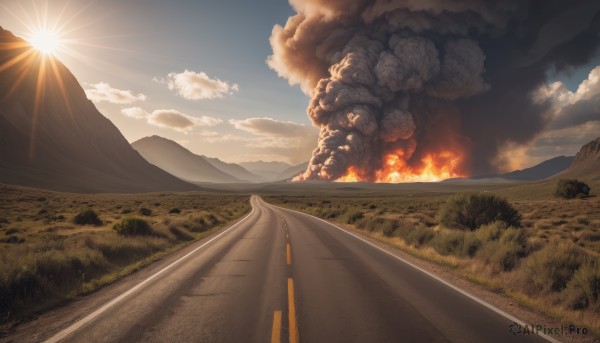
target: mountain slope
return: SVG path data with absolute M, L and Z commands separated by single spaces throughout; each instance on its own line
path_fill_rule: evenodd
M 205 159 L 205 160 L 218 169 L 239 179 L 244 181 L 255 182 L 264 182 L 267 181 L 263 178 L 250 172 L 243 167 L 237 164 L 224 162 L 217 158 L 213 158 L 202 155 L 200 156 Z
M 588 179 L 600 180 L 600 136 L 594 140 L 584 145 L 575 156 L 571 165 L 565 172 L 558 175 L 562 178 L 567 177 L 576 177 Z
M 194 154 L 175 142 L 159 136 L 152 136 L 143 138 L 131 144 L 133 148 L 139 152 L 147 161 L 164 170 L 182 179 L 194 182 L 229 183 L 242 181 L 216 168 L 202 157 Z
M 64 65 L 54 58 L 42 55 L 34 50 L 23 40 L 0 28 L 0 183 L 16 184 L 72 192 L 132 192 L 172 190 L 177 191 L 198 189 L 198 187 L 183 181 L 146 162 L 129 144 L 116 127 L 96 109 L 87 97 L 76 79 Z
M 249 171 L 254 174 L 262 177 L 268 181 L 274 181 L 278 180 L 279 174 L 291 166 L 290 164 L 284 162 L 276 161 L 271 161 L 267 162 L 260 160 L 262 161 L 244 162 L 238 163 L 243 167 Z
M 277 176 L 277 180 L 284 180 L 289 179 L 297 175 L 302 172 L 303 172 L 307 169 L 309 162 L 305 162 L 300 164 L 292 166 L 288 168 L 283 171 Z
M 541 180 L 557 174 L 569 168 L 574 158 L 573 156 L 559 156 L 543 162 L 532 167 L 503 174 L 497 175 L 499 177 L 511 180 Z

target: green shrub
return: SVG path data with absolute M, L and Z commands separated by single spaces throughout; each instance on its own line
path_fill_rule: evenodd
M 413 228 L 406 233 L 402 237 L 407 244 L 413 244 L 419 246 L 425 245 L 432 240 L 435 236 L 435 232 L 431 228 L 421 225 L 420 225 Z
M 558 181 L 555 191 L 555 196 L 568 199 L 572 199 L 578 197 L 585 197 L 589 196 L 590 188 L 588 185 L 576 179 L 562 179 Z
M 502 234 L 508 227 L 506 223 L 497 221 L 490 224 L 484 225 L 474 232 L 474 234 L 479 240 L 483 242 L 487 242 L 495 240 L 501 238 Z
M 571 307 L 575 309 L 580 309 L 592 307 L 597 311 L 600 307 L 600 261 L 596 260 L 585 263 L 575 272 L 566 289 L 568 301 Z
M 511 226 L 520 226 L 521 216 L 517 210 L 512 207 L 508 201 L 493 194 L 481 193 L 467 192 L 457 194 L 451 197 L 440 210 L 439 215 L 441 224 L 449 228 L 475 230 L 483 225 L 489 224 L 497 221 L 501 221 Z
M 78 213 L 74 218 L 73 221 L 75 224 L 82 225 L 102 225 L 102 222 L 94 211 L 90 209 Z
M 174 235 L 177 240 L 182 241 L 186 241 L 193 240 L 194 238 L 191 234 L 184 229 L 179 228 L 175 226 L 171 226 L 170 228 L 169 226 L 169 231 Z
M 465 237 L 466 233 L 459 231 L 451 231 L 447 232 L 440 232 L 431 240 L 429 244 L 439 253 L 443 255 L 453 255 L 458 256 L 462 255 L 463 245 L 465 241 Z
M 150 216 L 152 214 L 152 210 L 147 208 L 141 207 L 138 211 L 139 214 L 145 216 Z
M 478 252 L 476 256 L 487 264 L 491 265 L 494 270 L 499 271 L 510 271 L 516 266 L 524 251 L 523 247 L 513 242 L 509 242 L 503 243 L 498 240 L 484 244 Z
M 522 272 L 526 282 L 527 291 L 532 294 L 539 292 L 555 292 L 562 291 L 567 285 L 576 271 L 582 263 L 582 254 L 576 246 L 568 242 L 563 242 L 559 243 L 552 241 L 542 249 L 531 254 L 523 263 Z
M 474 234 L 482 239 L 482 245 L 476 256 L 486 263 L 491 265 L 495 270 L 502 271 L 509 271 L 516 267 L 519 261 L 527 255 L 527 237 L 523 229 L 510 227 L 505 229 L 499 237 L 495 235 L 500 226 L 498 224 L 485 227 L 488 235 L 478 235 L 479 231 Z
M 127 218 L 124 218 L 121 222 L 114 225 L 113 228 L 116 232 L 124 236 L 148 236 L 156 234 L 149 223 L 145 220 L 140 218 L 131 217 Z
M 353 224 L 364 217 L 363 213 L 359 211 L 349 214 L 346 222 L 349 224 Z
M 178 208 L 172 208 L 169 210 L 169 214 L 177 214 L 181 213 L 181 210 Z
M 400 227 L 400 223 L 398 220 L 392 219 L 385 219 L 382 224 L 381 227 L 381 231 L 384 235 L 389 237 L 390 236 Z

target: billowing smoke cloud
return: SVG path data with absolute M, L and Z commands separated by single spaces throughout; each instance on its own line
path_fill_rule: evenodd
M 267 62 L 272 69 L 312 96 L 306 113 L 321 131 L 318 143 L 303 179 L 337 180 L 352 168 L 364 180 L 378 181 L 387 156 L 393 155 L 402 160 L 402 165 L 418 170 L 427 156 L 446 156 L 460 174 L 488 173 L 496 169 L 500 150 L 504 145 L 526 144 L 548 125 L 551 101 L 533 101 L 534 91 L 545 83 L 548 69 L 565 70 L 587 63 L 599 46 L 600 2 L 593 0 L 576 2 L 509 0 L 331 0 L 326 2 L 314 0 L 290 0 L 297 14 L 289 19 L 284 27 L 275 26 L 270 39 L 273 51 Z

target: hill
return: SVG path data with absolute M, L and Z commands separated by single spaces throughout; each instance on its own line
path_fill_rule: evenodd
M 239 179 L 243 181 L 260 183 L 266 181 L 263 177 L 253 174 L 243 167 L 237 164 L 224 162 L 217 158 L 213 158 L 202 155 L 200 156 L 205 159 L 205 160 L 218 169 Z
M 600 180 L 600 136 L 594 140 L 584 145 L 575 156 L 569 168 L 565 172 L 558 175 L 561 178 L 569 177 L 580 178 L 587 180 L 593 180 L 597 181 Z
M 307 161 L 308 162 L 301 163 L 297 165 L 292 166 L 284 170 L 277 176 L 276 180 L 285 180 L 290 179 L 302 172 L 303 172 L 307 169 L 309 162 Z
M 171 175 L 145 161 L 130 145 L 113 123 L 103 116 L 87 98 L 81 86 L 69 70 L 59 61 L 53 57 L 39 53 L 23 40 L 0 28 L 0 183 L 12 184 L 73 192 L 114 192 L 123 193 L 170 190 L 175 191 L 193 190 L 198 188 Z
M 569 168 L 574 158 L 573 156 L 559 156 L 543 162 L 532 167 L 503 174 L 497 176 L 503 178 L 510 180 L 541 180 L 552 176 L 564 171 Z
M 130 145 L 141 154 L 147 161 L 160 168 L 182 179 L 193 182 L 206 183 L 224 183 L 241 182 L 241 180 L 216 168 L 202 157 L 191 152 L 185 148 L 173 141 L 159 136 L 144 137 Z
M 243 167 L 249 171 L 254 174 L 262 177 L 268 181 L 276 181 L 281 173 L 292 166 L 288 163 L 277 161 L 270 161 L 266 162 L 261 160 L 260 161 L 246 162 L 242 162 L 238 164 Z

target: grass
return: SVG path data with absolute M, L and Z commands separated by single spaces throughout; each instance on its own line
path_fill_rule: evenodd
M 248 196 L 199 193 L 154 193 L 130 195 L 86 195 L 52 192 L 21 187 L 0 185 L 0 293 L 0 329 L 5 329 L 18 322 L 81 294 L 89 293 L 126 275 L 152 262 L 190 242 L 205 237 L 225 224 L 249 211 Z M 152 208 L 150 216 L 136 217 L 131 215 L 135 208 Z
M 600 197 L 593 194 L 587 198 L 563 199 L 553 196 L 557 181 L 546 181 L 541 183 L 485 186 L 481 185 L 470 187 L 505 199 L 520 215 L 520 227 L 512 227 L 505 223 L 497 222 L 484 225 L 473 231 L 448 229 L 440 223 L 439 212 L 454 195 L 463 191 L 467 187 L 451 189 L 448 185 L 425 185 L 419 193 L 412 185 L 395 186 L 399 191 L 358 191 L 345 194 L 330 192 L 307 192 L 302 195 L 264 195 L 265 200 L 274 204 L 302 211 L 361 231 L 366 235 L 423 259 L 449 268 L 467 279 L 509 296 L 519 303 L 540 311 L 551 317 L 590 328 L 600 338 L 600 215 Z M 593 191 L 600 188 L 600 180 L 586 180 Z

